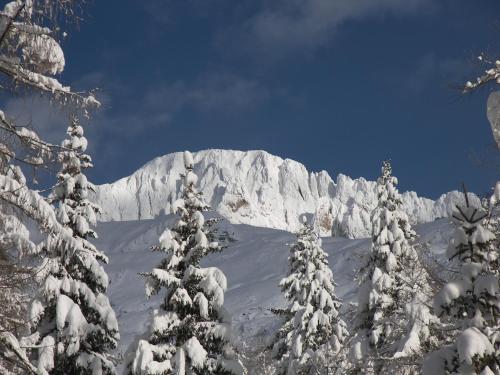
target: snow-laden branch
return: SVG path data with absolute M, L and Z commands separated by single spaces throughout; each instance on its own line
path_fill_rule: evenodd
M 40 229 L 46 233 L 55 236 L 67 254 L 70 255 L 80 252 L 88 252 L 93 254 L 99 259 L 107 263 L 108 259 L 103 253 L 99 251 L 87 240 L 74 238 L 70 229 L 63 226 L 58 222 L 54 209 L 43 197 L 36 192 L 29 189 L 12 178 L 4 175 L 0 175 L 0 200 L 12 205 L 19 209 L 28 217 L 34 220 L 40 225 Z
M 463 93 L 469 93 L 478 88 L 492 82 L 500 83 L 500 60 L 496 60 L 489 69 L 484 72 L 484 74 L 476 78 L 476 80 L 466 82 L 463 88 Z

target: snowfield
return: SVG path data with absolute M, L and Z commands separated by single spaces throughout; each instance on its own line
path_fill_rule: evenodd
M 204 262 L 203 266 L 217 266 L 224 272 L 228 280 L 228 289 L 225 295 L 225 306 L 233 316 L 233 331 L 238 343 L 262 343 L 275 331 L 279 322 L 268 309 L 275 307 L 284 307 L 285 302 L 278 287 L 279 280 L 286 274 L 289 247 L 296 239 L 294 234 L 282 230 L 233 224 L 224 219 L 218 225 L 219 235 L 227 239 L 225 243 L 228 247 L 222 253 L 209 256 Z M 153 309 L 161 303 L 161 295 L 146 300 L 144 280 L 137 273 L 151 271 L 163 254 L 151 252 L 150 247 L 157 244 L 158 238 L 167 225 L 172 225 L 176 219 L 175 215 L 162 216 L 155 219 L 136 221 L 104 222 L 99 224 L 98 231 L 100 238 L 94 242 L 109 256 L 110 263 L 106 268 L 110 278 L 109 297 L 119 321 L 121 337 L 120 352 L 125 356 L 129 347 L 147 327 Z M 336 294 L 343 299 L 344 315 L 351 302 L 356 302 L 357 284 L 355 277 L 360 257 L 368 251 L 370 244 L 370 238 L 354 239 L 324 237 L 323 242 L 323 249 L 328 253 L 336 284 Z M 438 274 L 440 265 L 434 261 L 445 262 L 445 251 L 453 228 L 447 219 L 442 219 L 435 222 L 420 225 L 416 228 L 421 243 L 427 243 L 427 249 L 423 255 L 426 259 L 434 263 Z
M 198 185 L 209 205 L 217 212 L 232 223 L 292 231 L 296 231 L 300 227 L 299 216 L 305 213 L 314 218 L 317 229 L 324 236 L 335 234 L 350 238 L 368 237 L 371 232 L 370 214 L 377 204 L 376 183 L 363 178 L 353 179 L 340 173 L 334 181 L 326 171 L 309 172 L 304 165 L 295 161 L 274 156 L 264 151 L 238 151 L 213 149 L 194 153 L 194 171 L 199 178 Z M 170 214 L 172 204 L 181 195 L 180 175 L 183 171 L 182 153 L 172 153 L 153 160 L 132 174 L 113 183 L 97 186 L 95 202 L 103 208 L 102 221 L 119 221 L 152 219 L 165 212 Z M 414 192 L 402 193 L 403 207 L 414 224 L 430 222 L 450 215 L 455 205 L 462 197 L 461 193 L 454 191 L 443 195 L 436 201 L 420 197 Z M 479 204 L 479 200 L 474 195 L 473 204 Z

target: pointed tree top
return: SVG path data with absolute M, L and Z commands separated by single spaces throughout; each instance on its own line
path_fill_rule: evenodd
M 183 157 L 184 159 L 184 165 L 186 169 L 193 169 L 194 162 L 193 157 L 193 155 L 188 151 L 184 151 Z
M 469 202 L 467 189 L 466 191 L 466 187 L 464 181 L 462 184 L 464 196 L 465 197 L 466 207 L 470 207 Z
M 383 178 L 387 178 L 391 176 L 392 174 L 392 168 L 390 160 L 385 160 L 384 162 L 383 160 L 383 165 L 381 169 L 382 175 Z

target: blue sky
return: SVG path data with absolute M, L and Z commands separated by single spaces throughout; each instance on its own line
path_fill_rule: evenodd
M 333 178 L 339 173 L 373 179 L 378 176 L 382 159 L 391 159 L 402 190 L 414 190 L 422 195 L 434 198 L 447 191 L 459 188 L 462 181 L 479 194 L 486 192 L 498 176 L 498 161 L 485 112 L 487 96 L 494 86 L 464 98 L 456 88 L 483 68 L 473 60 L 481 52 L 500 54 L 500 2 L 492 0 L 473 1 L 461 0 L 178 0 L 114 1 L 93 1 L 87 5 L 85 19 L 77 30 L 70 30 L 64 44 L 67 67 L 61 79 L 79 90 L 99 87 L 104 106 L 87 127 L 96 166 L 90 175 L 96 183 L 109 182 L 129 174 L 156 156 L 186 149 L 194 151 L 207 148 L 260 149 L 302 162 L 311 171 L 327 170 Z M 56 140 L 63 131 L 60 114 L 53 112 L 35 115 Z

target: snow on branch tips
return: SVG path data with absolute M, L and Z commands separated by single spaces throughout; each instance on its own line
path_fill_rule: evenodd
M 85 94 L 74 92 L 67 86 L 62 85 L 55 76 L 62 73 L 66 64 L 64 53 L 59 43 L 55 38 L 55 34 L 49 27 L 37 24 L 38 21 L 45 21 L 53 19 L 56 14 L 68 6 L 70 2 L 43 2 L 27 0 L 17 0 L 6 4 L 0 14 L 0 72 L 16 86 L 20 85 L 44 93 L 50 94 L 52 98 L 64 104 L 70 103 L 83 109 L 86 114 L 88 110 L 98 107 L 100 103 L 96 100 L 93 94 Z
M 483 54 L 478 57 L 479 61 L 487 65 L 487 67 L 483 74 L 471 81 L 467 81 L 463 87 L 462 93 L 466 94 L 471 93 L 478 89 L 491 83 L 500 84 L 500 60 L 492 61 Z M 489 94 L 487 105 L 487 116 L 490 123 L 493 135 L 497 146 L 500 147 L 500 91 L 494 91 Z

